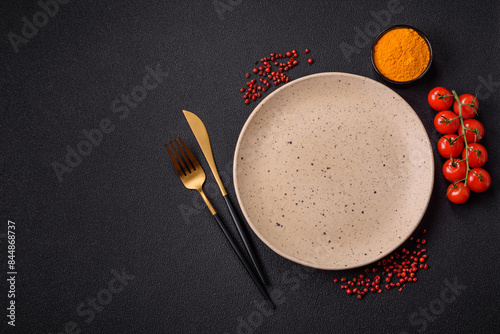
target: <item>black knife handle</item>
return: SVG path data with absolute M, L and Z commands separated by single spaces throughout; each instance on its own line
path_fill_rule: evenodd
M 275 309 L 275 306 L 267 292 L 261 282 L 255 274 L 247 260 L 242 253 L 231 236 L 219 217 L 217 213 L 213 215 L 219 226 L 241 261 L 260 291 L 265 298 L 273 309 Z
M 248 239 L 244 230 L 241 222 L 227 194 L 224 198 L 231 215 L 239 233 L 245 247 L 249 255 L 255 269 L 260 278 L 262 283 L 265 285 L 266 283 L 264 276 L 259 263 L 256 257 Z

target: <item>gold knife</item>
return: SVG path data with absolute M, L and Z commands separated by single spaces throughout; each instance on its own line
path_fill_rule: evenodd
M 244 230 L 241 222 L 237 215 L 235 210 L 227 194 L 227 192 L 221 180 L 215 163 L 208 133 L 204 124 L 198 116 L 189 111 L 183 110 L 183 112 L 194 135 L 207 161 L 221 192 L 242 240 L 256 271 L 260 277 L 261 281 L 265 284 L 264 276 Z

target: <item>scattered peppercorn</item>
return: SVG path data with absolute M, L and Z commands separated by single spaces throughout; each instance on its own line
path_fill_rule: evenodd
M 364 268 L 364 274 L 360 274 L 348 281 L 347 285 L 341 284 L 340 289 L 346 289 L 348 294 L 357 294 L 357 298 L 361 300 L 368 292 L 377 293 L 381 293 L 382 291 L 380 284 L 382 280 L 385 284 L 385 289 L 388 290 L 395 287 L 400 291 L 409 283 L 418 281 L 416 274 L 419 269 L 429 270 L 428 264 L 424 264 L 428 257 L 426 249 L 420 249 L 421 245 L 427 242 L 425 239 L 414 239 L 414 237 L 410 237 L 409 241 L 413 241 L 417 250 L 410 251 L 409 249 L 403 248 L 399 251 L 396 251 L 384 259 L 379 261 L 371 268 Z M 356 285 L 361 288 L 353 288 L 352 290 L 348 287 Z M 342 277 L 341 280 L 343 282 L 347 281 L 347 277 Z M 373 274 L 375 275 L 371 278 L 367 276 Z M 338 279 L 334 279 L 334 283 L 338 282 Z M 421 233 L 426 233 L 425 228 Z M 376 274 L 379 270 L 382 274 Z
M 313 59 L 311 57 L 309 60 L 308 58 L 308 63 L 311 64 L 313 63 Z
M 287 72 L 300 63 L 295 59 L 299 56 L 296 50 L 295 50 L 285 52 L 284 54 L 279 53 L 270 53 L 270 55 L 260 59 L 261 64 L 263 65 L 252 68 L 252 72 L 259 76 L 259 80 L 263 85 L 255 85 L 255 78 L 245 84 L 248 86 L 246 92 L 243 96 L 246 105 L 252 101 L 254 101 L 262 96 L 270 86 L 270 79 L 275 87 L 283 83 L 288 83 L 291 79 L 283 72 Z M 278 62 L 277 60 L 281 58 L 286 58 L 290 58 L 285 62 Z M 251 78 L 251 73 L 246 73 L 245 78 Z M 277 70 L 273 70 L 272 65 L 278 67 Z M 310 53 L 310 50 L 306 48 L 306 53 Z M 244 88 L 240 89 L 240 92 L 245 92 Z M 256 66 L 260 61 L 254 61 Z M 312 59 L 310 59 L 308 63 L 312 63 Z

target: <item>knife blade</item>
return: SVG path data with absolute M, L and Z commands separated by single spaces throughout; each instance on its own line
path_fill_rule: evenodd
M 208 163 L 210 168 L 221 191 L 224 197 L 228 194 L 221 180 L 217 169 L 215 163 L 207 130 L 204 124 L 200 118 L 192 112 L 186 110 L 182 110 L 200 147 Z

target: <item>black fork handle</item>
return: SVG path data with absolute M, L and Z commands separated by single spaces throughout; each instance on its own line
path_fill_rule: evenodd
M 261 293 L 265 298 L 272 308 L 275 309 L 275 305 L 268 294 L 263 285 L 252 269 L 250 265 L 247 260 L 242 253 L 229 233 L 225 226 L 220 219 L 217 213 L 213 215 L 219 226 L 223 232 L 244 266 L 247 271 L 250 275 L 254 282 L 257 286 Z
M 265 279 L 259 264 L 251 246 L 244 230 L 241 222 L 227 194 L 224 198 L 231 215 L 236 226 L 240 236 L 247 251 L 255 269 L 260 278 L 262 283 L 265 285 Z

